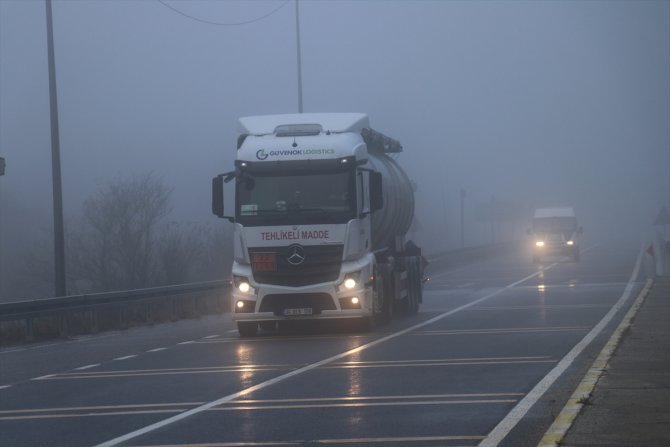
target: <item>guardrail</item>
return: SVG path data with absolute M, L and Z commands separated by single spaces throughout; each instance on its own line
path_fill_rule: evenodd
M 134 290 L 79 295 L 0 304 L 0 347 L 17 343 L 93 333 L 136 326 L 196 317 L 208 314 L 228 312 L 230 285 L 229 281 L 212 281 L 206 282 L 165 286 Z
M 109 330 L 126 329 L 130 327 L 197 317 L 204 315 L 228 312 L 230 308 L 230 282 L 222 280 L 132 290 L 69 296 L 18 302 L 0 303 L 0 346 L 5 346 L 54 338 L 96 333 Z M 510 243 L 466 248 L 426 256 L 431 264 L 443 266 L 460 265 L 498 254 L 510 249 Z

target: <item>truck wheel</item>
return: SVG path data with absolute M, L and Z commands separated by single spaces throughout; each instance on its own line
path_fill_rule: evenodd
M 258 323 L 254 322 L 237 322 L 238 330 L 240 336 L 245 338 L 250 337 L 254 337 L 257 333 Z
M 420 263 L 420 258 L 413 256 L 408 258 L 407 266 L 408 268 L 408 292 L 409 304 L 408 313 L 413 314 L 417 312 L 422 298 L 422 281 Z
M 415 314 L 418 310 L 421 299 L 422 277 L 421 279 L 420 258 L 414 256 L 405 258 L 405 268 L 407 272 L 407 284 L 406 282 L 407 297 L 406 297 L 399 301 L 399 309 L 402 314 Z
M 391 269 L 389 263 L 384 263 L 382 264 L 378 264 L 377 274 L 375 279 L 378 292 L 381 297 L 381 307 L 380 312 L 375 315 L 375 323 L 381 326 L 387 324 L 391 321 L 393 312 L 393 305 L 394 297 L 391 278 Z

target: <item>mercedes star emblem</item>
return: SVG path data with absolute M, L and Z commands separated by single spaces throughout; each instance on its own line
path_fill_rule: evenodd
M 287 261 L 292 265 L 296 266 L 302 264 L 305 260 L 306 257 L 304 248 L 298 244 L 294 244 L 288 247 Z

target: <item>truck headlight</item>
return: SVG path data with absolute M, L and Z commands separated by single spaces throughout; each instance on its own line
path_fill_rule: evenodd
M 234 276 L 234 280 L 233 278 L 235 288 L 240 292 L 246 294 L 250 294 L 248 293 L 254 294 L 256 293 L 255 288 L 251 286 L 247 277 L 241 276 Z
M 570 240 L 569 240 L 565 243 L 569 246 L 570 246 L 574 245 L 574 241 Z
M 536 241 L 535 244 L 538 247 L 543 247 L 545 245 L 544 241 Z
M 349 291 L 354 289 L 358 286 L 360 276 L 360 272 L 352 272 L 354 273 L 349 273 L 345 275 L 344 281 L 339 285 L 338 290 L 341 291 Z

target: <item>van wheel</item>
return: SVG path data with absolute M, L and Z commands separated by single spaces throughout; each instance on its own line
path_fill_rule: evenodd
M 258 323 L 254 322 L 237 322 L 238 331 L 240 336 L 244 338 L 250 337 L 254 337 L 257 333 L 258 327 Z

